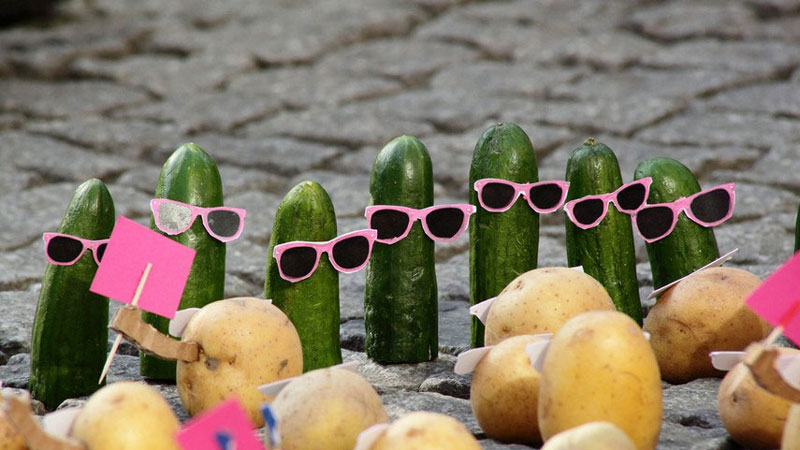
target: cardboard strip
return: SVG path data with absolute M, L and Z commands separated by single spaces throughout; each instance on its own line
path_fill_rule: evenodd
M 163 334 L 151 325 L 144 322 L 141 318 L 141 311 L 133 306 L 126 306 L 119 309 L 110 323 L 109 328 L 117 332 L 144 352 L 168 360 L 179 360 L 187 362 L 193 362 L 199 360 L 199 344 L 192 342 L 177 341 Z
M 29 396 L 7 395 L 3 396 L 2 410 L 11 423 L 24 438 L 28 447 L 32 450 L 88 450 L 85 446 L 73 440 L 67 440 L 54 437 L 44 431 L 37 420 L 33 416 Z
M 720 266 L 732 258 L 734 254 L 739 250 L 736 247 L 735 249 L 721 256 L 717 259 L 687 275 L 663 286 L 651 292 L 647 298 L 651 299 L 661 294 L 673 286 L 705 269 Z
M 771 346 L 765 346 L 759 343 L 754 343 L 747 347 L 744 362 L 751 371 L 756 382 L 759 386 L 771 393 L 784 398 L 794 403 L 800 402 L 800 389 L 789 384 L 781 375 L 776 364 L 779 357 L 778 348 Z

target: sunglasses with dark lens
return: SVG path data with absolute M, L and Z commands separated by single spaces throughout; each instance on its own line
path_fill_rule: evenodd
M 480 205 L 486 210 L 492 212 L 504 212 L 511 208 L 518 196 L 522 195 L 532 209 L 538 213 L 550 213 L 560 209 L 566 197 L 569 185 L 568 181 L 552 180 L 529 183 L 517 183 L 502 179 L 492 178 L 486 178 L 475 181 L 473 188 L 477 191 Z
M 631 215 L 642 208 L 646 203 L 652 181 L 652 177 L 646 177 L 623 185 L 613 192 L 604 194 L 586 196 L 567 202 L 564 208 L 569 220 L 578 227 L 582 229 L 587 229 L 597 226 L 607 214 L 609 203 L 613 203 L 618 211 Z
M 635 228 L 640 236 L 648 243 L 655 242 L 669 235 L 675 227 L 680 213 L 684 212 L 689 219 L 698 224 L 705 227 L 712 227 L 723 223 L 732 216 L 735 203 L 735 183 L 728 183 L 704 190 L 687 197 L 680 198 L 672 202 L 666 203 L 647 205 L 633 214 Z
M 169 235 L 176 235 L 184 232 L 191 227 L 198 215 L 202 217 L 205 228 L 210 235 L 220 241 L 227 242 L 237 239 L 241 235 L 246 215 L 246 210 L 240 208 L 222 207 L 200 207 L 165 198 L 154 198 L 150 203 L 155 223 L 159 230 Z
M 434 241 L 445 242 L 457 239 L 467 227 L 469 218 L 475 211 L 475 206 L 468 204 L 452 204 L 433 206 L 422 209 L 390 205 L 375 205 L 367 207 L 365 213 L 369 227 L 377 231 L 377 242 L 385 244 L 392 244 L 406 237 L 409 233 L 415 221 L 420 219 L 425 234 Z
M 95 240 L 89 240 L 66 234 L 48 232 L 43 234 L 46 257 L 51 264 L 58 265 L 71 265 L 77 262 L 85 252 L 90 249 L 92 251 L 95 262 L 99 265 L 102 260 L 109 239 Z
M 293 241 L 276 245 L 273 251 L 273 255 L 277 262 L 280 276 L 289 282 L 297 282 L 311 276 L 318 266 L 322 254 L 327 253 L 332 266 L 337 270 L 344 273 L 351 273 L 362 269 L 367 263 L 371 254 L 372 248 L 378 234 L 374 229 L 364 229 L 345 234 L 326 242 Z

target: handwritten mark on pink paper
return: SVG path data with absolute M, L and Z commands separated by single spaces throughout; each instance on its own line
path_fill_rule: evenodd
M 89 291 L 91 291 L 124 303 L 131 303 L 144 269 L 148 263 L 153 265 L 138 302 L 138 308 L 169 318 L 174 317 L 184 290 L 195 254 L 195 250 L 182 245 L 127 218 L 120 216 L 117 220 L 109 240 L 102 262 L 99 266 Z
M 746 300 L 747 305 L 773 326 L 783 327 L 783 334 L 796 344 L 800 343 L 800 251 L 781 266 L 758 287 Z
M 217 437 L 220 432 L 227 434 L 234 443 L 236 450 L 264 450 L 264 446 L 257 438 L 254 429 L 244 408 L 238 400 L 234 397 L 220 404 L 215 408 L 196 417 L 186 424 L 176 436 L 179 446 L 184 450 L 219 450 L 219 442 Z

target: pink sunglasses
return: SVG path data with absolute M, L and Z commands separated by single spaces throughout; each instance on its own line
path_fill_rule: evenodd
M 705 227 L 712 227 L 723 223 L 732 216 L 735 203 L 735 183 L 729 183 L 710 188 L 696 193 L 690 196 L 680 198 L 672 202 L 648 205 L 633 214 L 634 224 L 638 233 L 648 244 L 659 240 L 670 234 L 676 225 L 679 214 L 683 211 L 689 219 L 696 223 Z
M 183 233 L 191 227 L 198 215 L 202 217 L 205 228 L 210 235 L 222 242 L 227 242 L 237 239 L 240 235 L 243 229 L 246 213 L 245 209 L 225 207 L 200 207 L 165 198 L 153 198 L 150 203 L 156 225 L 158 229 L 167 234 L 172 235 Z
M 643 207 L 646 203 L 652 181 L 652 177 L 646 177 L 623 185 L 613 192 L 604 194 L 586 196 L 567 202 L 564 208 L 570 221 L 581 229 L 587 229 L 597 226 L 607 214 L 609 203 L 614 203 L 618 211 L 631 215 Z
M 322 253 L 328 253 L 331 264 L 336 270 L 345 273 L 355 272 L 363 268 L 367 263 L 371 254 L 372 248 L 378 234 L 376 230 L 364 229 L 345 234 L 326 242 L 293 241 L 276 245 L 273 251 L 273 255 L 277 262 L 280 276 L 288 281 L 297 282 L 311 276 L 318 266 L 320 258 Z
M 433 206 L 422 209 L 390 205 L 375 205 L 366 207 L 365 214 L 370 228 L 377 230 L 377 242 L 385 244 L 392 244 L 406 237 L 409 233 L 415 221 L 420 219 L 425 234 L 434 241 L 445 242 L 457 239 L 467 226 L 469 218 L 476 210 L 475 205 L 465 204 L 452 204 Z
M 532 209 L 538 213 L 552 213 L 561 207 L 567 195 L 569 185 L 568 181 L 553 180 L 530 183 L 517 183 L 502 179 L 492 178 L 486 178 L 475 181 L 473 188 L 477 191 L 480 205 L 486 210 L 492 212 L 504 212 L 511 208 L 518 196 L 522 195 Z
M 45 255 L 50 263 L 56 265 L 72 265 L 78 261 L 87 249 L 91 249 L 95 262 L 99 265 L 102 260 L 109 239 L 93 240 L 89 240 L 66 234 L 48 232 L 43 234 L 45 246 Z

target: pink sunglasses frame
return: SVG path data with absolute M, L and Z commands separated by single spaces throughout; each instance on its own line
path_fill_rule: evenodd
M 242 233 L 246 216 L 246 210 L 241 208 L 223 207 L 201 207 L 165 198 L 153 198 L 150 202 L 150 206 L 156 226 L 161 231 L 169 235 L 176 235 L 187 231 L 194 223 L 198 215 L 202 217 L 205 230 L 213 237 L 222 242 L 229 242 L 237 239 Z M 162 228 L 160 217 L 158 210 L 162 203 L 170 203 L 189 208 L 192 215 L 188 225 L 183 229 L 175 231 Z M 236 213 L 240 218 L 239 228 L 235 234 L 229 237 L 223 237 L 218 235 L 212 231 L 208 223 L 208 214 L 212 211 L 216 210 L 229 211 Z
M 405 231 L 400 236 L 390 239 L 378 239 L 376 236 L 376 242 L 384 244 L 392 244 L 406 238 L 415 223 L 418 219 L 423 219 L 432 212 L 440 209 L 451 208 L 455 208 L 461 210 L 464 214 L 464 219 L 459 229 L 452 238 L 440 238 L 433 235 L 427 225 L 425 220 L 420 220 L 423 230 L 428 237 L 434 241 L 439 242 L 449 242 L 457 239 L 465 230 L 468 224 L 470 216 L 476 212 L 476 206 L 469 204 L 447 204 L 445 205 L 435 205 L 421 209 L 392 205 L 374 205 L 368 206 L 365 210 L 365 214 L 368 224 L 371 224 L 371 219 L 375 212 L 386 210 L 391 210 L 403 212 L 408 215 L 409 219 L 408 225 Z
M 726 221 L 732 216 L 735 205 L 735 183 L 731 182 L 706 189 L 686 197 L 682 197 L 672 202 L 647 205 L 641 208 L 632 215 L 632 219 L 634 227 L 639 235 L 645 242 L 650 243 L 660 240 L 669 235 L 674 229 L 678 221 L 679 213 L 684 212 L 689 219 L 698 224 L 706 228 L 716 226 Z M 722 219 L 712 222 L 705 222 L 697 218 L 691 210 L 691 202 L 699 196 L 719 189 L 725 189 L 729 194 L 730 200 L 727 214 Z M 652 208 L 654 207 L 667 207 L 672 211 L 673 215 L 672 223 L 668 230 L 662 235 L 655 238 L 645 238 L 639 229 L 636 219 L 637 215 L 643 210 Z
M 84 239 L 76 236 L 54 232 L 43 232 L 43 237 L 45 248 L 45 255 L 47 259 L 51 264 L 56 265 L 66 266 L 75 264 L 83 256 L 87 250 L 91 250 L 94 259 L 97 265 L 100 266 L 100 261 L 97 254 L 97 249 L 100 245 L 109 243 L 109 239 L 94 240 Z M 83 244 L 83 249 L 80 253 L 74 260 L 67 262 L 59 262 L 52 259 L 48 253 L 47 250 L 49 243 L 54 237 L 67 237 L 78 241 Z
M 473 186 L 478 195 L 478 201 L 482 208 L 490 212 L 504 212 L 510 209 L 516 202 L 519 196 L 523 196 L 531 209 L 540 214 L 556 212 L 563 205 L 568 193 L 568 189 L 570 184 L 568 181 L 560 180 L 547 180 L 529 183 L 518 183 L 503 179 L 493 178 L 485 178 L 476 181 Z M 510 202 L 507 206 L 500 208 L 493 208 L 489 207 L 483 202 L 482 195 L 482 191 L 485 185 L 491 183 L 498 183 L 513 187 L 516 190 Z M 544 209 L 539 208 L 535 206 L 530 198 L 529 193 L 530 189 L 538 185 L 555 184 L 562 189 L 562 195 L 559 201 L 555 207 Z
M 645 207 L 649 193 L 649 188 L 653 181 L 651 177 L 645 177 L 622 185 L 614 191 L 606 194 L 589 195 L 576 199 L 571 200 L 565 204 L 564 209 L 570 221 L 577 227 L 585 230 L 596 226 L 607 216 L 609 204 L 613 203 L 618 211 L 632 216 L 637 211 Z M 573 211 L 576 203 L 591 199 L 599 199 L 603 201 L 603 212 L 599 218 L 590 224 L 581 224 L 575 219 Z M 645 187 L 644 202 L 636 210 L 626 210 L 621 208 L 617 200 L 618 194 L 625 189 L 637 184 L 641 184 Z
M 273 250 L 273 256 L 276 260 L 280 276 L 284 279 L 291 282 L 299 282 L 311 276 L 317 268 L 322 254 L 326 252 L 329 256 L 329 261 L 336 270 L 343 273 L 352 273 L 361 270 L 368 262 L 370 258 L 374 243 L 377 239 L 377 231 L 373 229 L 363 229 L 341 235 L 331 240 L 323 242 L 301 241 L 292 241 L 276 245 Z M 335 244 L 343 240 L 359 236 L 365 237 L 368 241 L 369 247 L 368 253 L 364 263 L 357 267 L 348 269 L 342 267 L 336 263 L 330 253 Z M 281 264 L 281 259 L 284 252 L 295 247 L 308 247 L 313 248 L 316 252 L 316 260 L 312 268 L 307 275 L 300 277 L 290 277 L 284 274 Z

